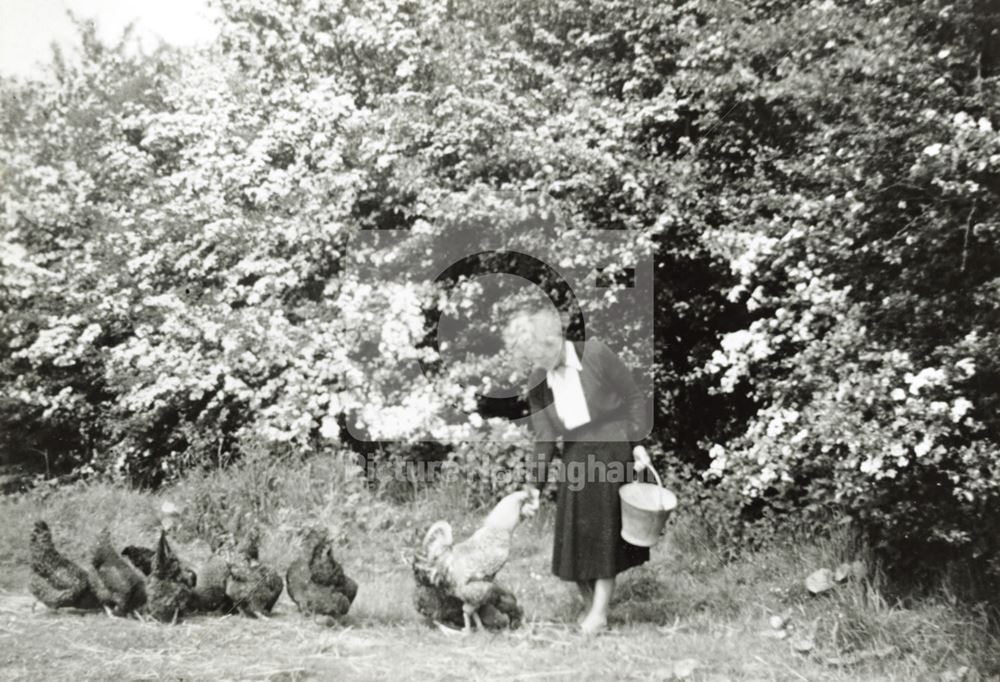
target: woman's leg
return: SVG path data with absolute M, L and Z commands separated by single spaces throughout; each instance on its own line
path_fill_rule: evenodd
M 586 616 L 592 608 L 594 595 L 594 580 L 581 580 L 576 582 L 583 602 L 582 614 L 577 620 L 577 624 L 581 624 Z
M 594 633 L 607 627 L 607 616 L 615 585 L 615 577 L 597 579 L 594 584 L 593 604 L 589 612 L 581 624 L 581 629 L 586 633 Z

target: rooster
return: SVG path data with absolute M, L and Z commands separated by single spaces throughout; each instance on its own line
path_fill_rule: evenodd
M 190 569 L 185 568 L 174 553 L 167 540 L 165 528 L 161 533 L 157 548 L 153 557 L 149 579 L 146 587 L 147 597 L 146 610 L 154 619 L 165 622 L 173 622 L 193 609 L 197 602 L 189 578 Z
M 59 553 L 54 545 L 50 529 L 44 521 L 39 520 L 35 524 L 30 540 L 29 550 L 31 571 L 30 591 L 40 601 L 50 608 L 54 609 L 67 607 L 85 609 L 99 609 L 101 605 L 91 589 L 86 571 L 82 568 Z
M 357 583 L 345 574 L 342 567 L 334 558 L 332 545 L 326 528 L 317 528 L 308 529 L 303 540 L 302 555 L 291 563 L 286 574 L 287 588 L 289 595 L 303 613 L 339 618 L 347 613 L 357 593 Z
M 446 594 L 461 600 L 464 632 L 471 632 L 473 622 L 478 629 L 486 629 L 480 613 L 481 608 L 498 598 L 498 589 L 493 580 L 508 561 L 512 533 L 522 518 L 531 515 L 534 511 L 530 494 L 525 491 L 518 491 L 503 498 L 488 515 L 483 524 L 471 537 L 457 544 L 453 544 L 452 528 L 448 522 L 440 521 L 432 525 L 425 535 L 421 548 L 414 560 L 414 570 L 418 578 L 423 577 L 429 586 L 439 588 Z
M 105 527 L 99 534 L 91 559 L 91 568 L 88 575 L 91 588 L 96 596 L 110 613 L 120 616 L 131 614 L 144 605 L 146 601 L 145 581 L 142 575 L 116 551 L 112 543 L 110 531 Z

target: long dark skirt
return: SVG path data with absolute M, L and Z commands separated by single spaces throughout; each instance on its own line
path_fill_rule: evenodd
M 621 538 L 621 509 L 618 489 L 625 481 L 624 475 L 631 475 L 632 454 L 627 442 L 570 442 L 565 444 L 558 486 L 552 570 L 555 575 L 565 580 L 581 581 L 615 577 L 620 572 L 649 560 L 649 549 L 632 545 Z M 603 465 L 606 476 L 599 475 Z

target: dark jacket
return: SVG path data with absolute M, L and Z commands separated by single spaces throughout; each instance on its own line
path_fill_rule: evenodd
M 545 370 L 537 369 L 532 373 L 529 383 L 530 426 L 533 433 L 535 445 L 528 462 L 529 480 L 537 485 L 546 480 L 549 461 L 555 452 L 558 441 L 569 442 L 575 441 L 602 442 L 613 441 L 628 442 L 632 447 L 648 436 L 652 423 L 649 403 L 637 386 L 630 370 L 607 345 L 595 338 L 585 342 L 573 341 L 574 346 L 582 366 L 580 378 L 591 422 L 571 431 L 565 429 L 555 410 L 552 393 L 547 384 Z

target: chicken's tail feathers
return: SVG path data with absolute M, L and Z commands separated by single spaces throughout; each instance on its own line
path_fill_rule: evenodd
M 46 565 L 46 559 L 54 553 L 55 549 L 50 529 L 44 521 L 38 520 L 35 524 L 30 537 L 29 546 L 30 563 L 33 570 L 38 571 L 44 570 Z
M 255 523 L 246 532 L 240 544 L 239 549 L 240 553 L 248 560 L 254 561 L 259 560 L 259 548 L 261 540 L 261 530 Z
M 422 544 L 423 549 L 427 552 L 434 554 L 433 549 L 441 549 L 452 546 L 453 542 L 453 533 L 451 525 L 446 521 L 438 521 L 431 526 L 425 534 Z
M 31 536 L 31 546 L 46 547 L 52 545 L 52 537 L 50 529 L 46 522 L 42 520 L 37 520 L 34 525 Z
M 110 560 L 112 556 L 117 557 L 117 553 L 114 548 L 109 527 L 105 526 L 98 532 L 95 545 L 92 554 L 92 561 L 96 567 Z
M 151 574 L 160 578 L 166 578 L 168 570 L 174 556 L 167 540 L 166 529 L 161 531 L 155 555 L 153 557 L 151 567 Z
M 452 526 L 446 521 L 440 521 L 433 524 L 425 534 L 423 541 L 415 554 L 413 562 L 414 573 L 418 580 L 436 586 L 443 578 L 442 558 L 450 551 L 453 541 Z

